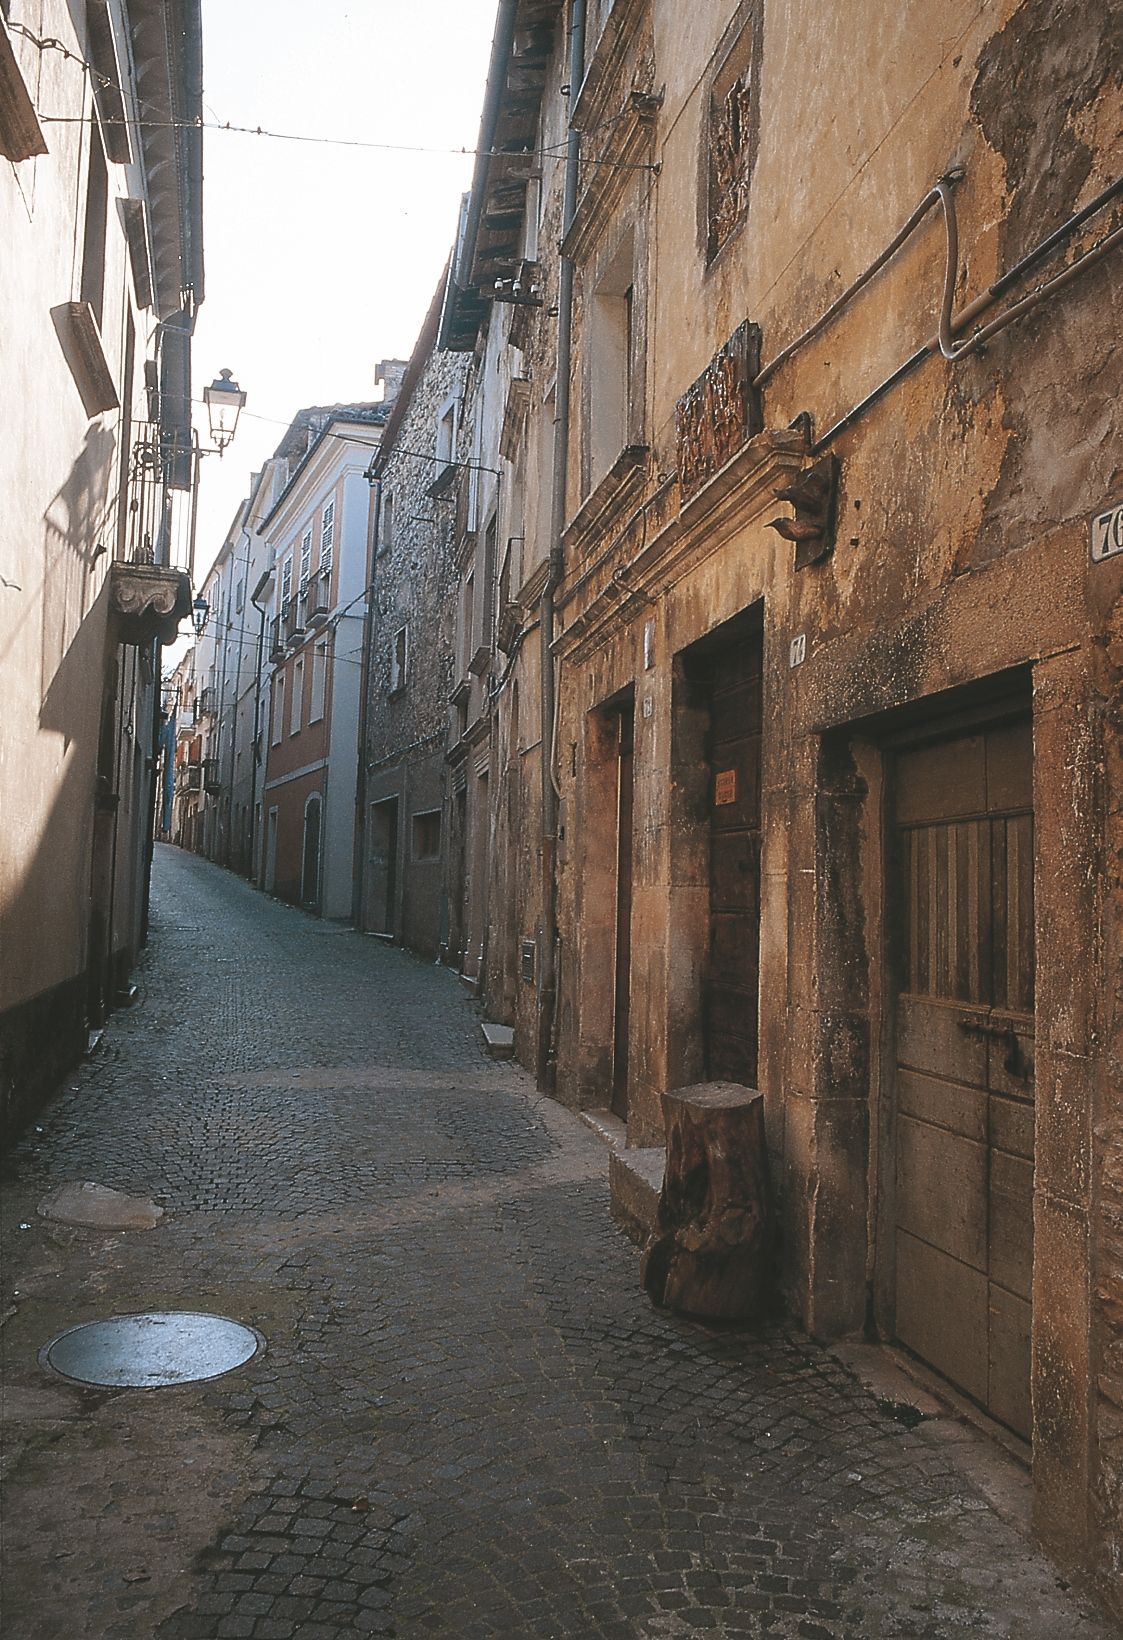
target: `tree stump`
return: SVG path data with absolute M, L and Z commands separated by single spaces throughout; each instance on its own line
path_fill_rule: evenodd
M 644 1252 L 640 1278 L 653 1302 L 700 1318 L 745 1319 L 760 1316 L 766 1306 L 771 1274 L 769 1259 L 771 1209 L 762 1094 L 736 1083 L 713 1082 L 680 1089 L 665 1096 L 667 1151 L 664 1179 L 655 1225 Z

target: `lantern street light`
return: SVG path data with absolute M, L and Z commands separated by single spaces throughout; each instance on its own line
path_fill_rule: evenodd
M 204 389 L 203 396 L 207 408 L 210 435 L 220 456 L 234 436 L 240 412 L 245 403 L 246 394 L 233 379 L 230 369 L 222 369 L 217 379 Z
M 201 637 L 205 629 L 209 614 L 209 604 L 201 592 L 195 598 L 192 605 L 192 621 L 194 630 L 197 637 Z

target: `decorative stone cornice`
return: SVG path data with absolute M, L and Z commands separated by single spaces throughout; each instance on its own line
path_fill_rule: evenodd
M 728 546 L 775 505 L 775 488 L 804 465 L 807 444 L 801 431 L 762 432 L 750 440 L 684 505 L 676 478 L 666 482 L 652 493 L 616 537 L 583 573 L 571 578 L 559 602 L 562 610 L 573 610 L 555 644 L 555 651 L 569 660 L 584 661 L 630 621 L 638 610 L 649 605 L 718 551 Z
M 580 131 L 588 131 L 602 123 L 615 87 L 622 79 L 637 29 L 647 10 L 647 0 L 615 0 L 592 54 L 574 108 L 574 124 Z
M 530 610 L 537 605 L 546 587 L 550 567 L 548 558 L 543 558 L 533 571 L 527 576 L 518 590 L 517 601 L 524 610 Z
M 628 445 L 621 453 L 563 530 L 563 545 L 581 557 L 592 542 L 604 539 L 616 526 L 630 508 L 634 508 L 646 488 L 649 478 L 651 452 L 648 445 Z
M 625 195 L 635 178 L 653 159 L 656 118 L 663 99 L 659 96 L 633 91 L 628 94 L 623 111 L 612 125 L 597 152 L 582 160 L 588 171 L 588 179 L 577 205 L 573 220 L 561 246 L 562 254 L 579 266 L 585 261 L 605 225 L 615 219 Z
M 119 407 L 119 398 L 94 310 L 88 301 L 71 301 L 56 305 L 50 311 L 64 355 L 82 399 L 87 415 L 92 416 Z
M 169 567 L 118 562 L 111 564 L 110 579 L 110 611 L 116 622 L 118 641 L 129 645 L 146 646 L 156 637 L 165 644 L 173 643 L 178 635 L 180 622 L 191 613 L 191 586 L 187 572 Z
M 0 16 L 0 153 L 14 163 L 48 153 L 48 148 L 36 114 L 33 100 L 23 77 L 12 38 L 4 19 Z

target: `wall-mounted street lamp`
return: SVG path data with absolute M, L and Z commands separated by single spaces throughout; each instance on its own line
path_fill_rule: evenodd
M 218 377 L 202 393 L 207 408 L 210 434 L 216 450 L 221 455 L 234 436 L 240 412 L 246 402 L 246 395 L 233 378 L 230 369 L 222 369 Z
M 194 584 L 197 523 L 201 460 L 204 455 L 217 453 L 220 457 L 234 436 L 241 411 L 246 401 L 246 394 L 234 379 L 229 369 L 222 369 L 216 379 L 203 390 L 203 399 L 207 409 L 211 445 L 207 447 L 201 444 L 197 430 L 192 427 L 192 472 L 188 559 L 188 574 Z M 193 601 L 192 614 L 196 635 L 201 635 L 207 619 L 208 607 L 200 595 Z

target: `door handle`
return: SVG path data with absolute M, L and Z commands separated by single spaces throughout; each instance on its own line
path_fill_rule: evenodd
M 1028 1082 L 1030 1067 L 1022 1049 L 1020 1040 L 1012 1027 L 991 1025 L 976 1021 L 960 1020 L 959 1030 L 964 1034 L 1004 1043 L 1007 1049 L 1002 1068 L 1010 1075 L 1021 1081 Z

